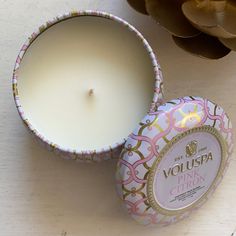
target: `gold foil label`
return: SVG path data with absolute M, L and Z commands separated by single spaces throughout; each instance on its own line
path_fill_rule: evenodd
M 148 196 L 150 203 L 154 209 L 165 214 L 174 214 L 181 213 L 195 206 L 205 199 L 208 193 L 213 187 L 220 175 L 224 165 L 225 159 L 225 143 L 217 130 L 210 126 L 203 126 L 201 127 L 193 128 L 173 138 L 163 149 L 151 168 L 148 180 Z

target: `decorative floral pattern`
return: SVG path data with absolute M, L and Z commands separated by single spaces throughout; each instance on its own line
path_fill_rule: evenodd
M 144 46 L 149 53 L 152 65 L 155 73 L 155 85 L 154 94 L 151 106 L 149 111 L 155 111 L 160 103 L 162 102 L 162 85 L 163 87 L 162 76 L 160 66 L 152 49 L 146 40 L 138 30 L 131 25 L 125 21 L 113 15 L 104 12 L 92 11 L 78 11 L 62 15 L 57 17 L 47 22 L 44 25 L 40 26 L 38 30 L 34 32 L 24 45 L 22 47 L 16 60 L 14 69 L 12 82 L 13 88 L 13 94 L 17 109 L 24 123 L 34 135 L 38 140 L 41 143 L 48 148 L 48 150 L 52 151 L 59 154 L 67 159 L 71 159 L 84 162 L 98 162 L 109 159 L 118 158 L 121 151 L 126 140 L 125 137 L 122 141 L 110 146 L 105 147 L 99 150 L 93 151 L 88 150 L 79 152 L 69 149 L 65 149 L 54 143 L 53 144 L 53 140 L 48 140 L 32 126 L 30 122 L 24 113 L 20 103 L 20 97 L 17 90 L 18 72 L 19 67 L 22 60 L 26 51 L 30 46 L 33 41 L 42 33 L 52 26 L 64 20 L 69 19 L 74 17 L 87 16 L 101 17 L 116 21 L 124 26 L 129 30 L 133 32 L 137 35 L 137 40 L 141 40 Z
M 220 182 L 228 166 L 233 148 L 233 142 L 232 125 L 227 115 L 222 108 L 207 100 L 197 97 L 183 97 L 185 98 L 176 99 L 158 107 L 157 111 L 151 112 L 144 118 L 135 131 L 131 134 L 126 143 L 120 159 L 118 163 L 116 176 L 118 193 L 129 213 L 134 219 L 141 223 L 146 225 L 157 224 L 165 226 L 178 221 L 186 217 L 192 212 L 199 208 L 209 197 L 214 191 Z M 222 175 L 219 177 L 204 199 L 190 210 L 177 215 L 165 215 L 154 210 L 150 203 L 147 186 L 151 168 L 165 146 L 169 142 L 177 135 L 182 133 L 195 127 L 202 127 L 200 126 L 214 127 L 220 133 L 226 144 L 226 148 L 225 163 L 223 163 Z

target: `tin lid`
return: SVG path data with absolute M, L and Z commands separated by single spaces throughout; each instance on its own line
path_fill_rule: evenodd
M 232 125 L 227 115 L 221 107 L 206 99 L 190 96 L 172 100 L 158 107 L 157 111 L 150 113 L 141 121 L 136 129 L 129 137 L 121 154 L 117 169 L 117 185 L 118 193 L 132 217 L 139 222 L 143 224 L 152 224 L 167 225 L 184 218 L 203 204 L 214 191 L 221 180 L 229 162 L 229 157 L 232 152 L 233 144 Z

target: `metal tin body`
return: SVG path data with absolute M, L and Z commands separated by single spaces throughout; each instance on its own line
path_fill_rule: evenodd
M 17 87 L 18 75 L 18 70 L 25 53 L 35 39 L 36 40 L 39 35 L 45 31 L 50 27 L 65 20 L 76 17 L 87 16 L 101 17 L 118 22 L 132 32 L 137 36 L 137 40 L 141 40 L 145 48 L 148 52 L 150 56 L 150 63 L 152 63 L 155 76 L 155 84 L 154 93 L 150 110 L 155 110 L 158 105 L 162 102 L 162 76 L 159 64 L 156 59 L 155 55 L 152 49 L 148 43 L 138 30 L 131 25 L 125 21 L 111 14 L 105 13 L 106 12 L 91 11 L 83 11 L 73 12 L 63 15 L 57 17 L 43 25 L 36 31 L 32 35 L 22 47 L 18 56 L 16 62 L 14 69 L 12 82 L 14 99 L 19 113 L 24 123 L 27 127 L 42 144 L 47 147 L 47 149 L 61 155 L 67 159 L 71 159 L 84 162 L 97 162 L 114 158 L 118 158 L 126 139 L 125 136 L 123 140 L 117 141 L 117 143 L 112 145 L 108 145 L 101 149 L 97 150 L 86 150 L 78 152 L 70 149 L 61 147 L 53 142 L 53 140 L 47 140 L 42 133 L 39 133 L 31 124 L 30 119 L 25 115 L 21 105 Z

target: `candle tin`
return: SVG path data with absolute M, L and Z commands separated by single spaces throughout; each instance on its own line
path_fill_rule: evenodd
M 22 47 L 16 61 L 14 69 L 12 82 L 14 99 L 16 104 L 17 109 L 21 118 L 26 126 L 38 141 L 45 146 L 48 150 L 56 153 L 67 159 L 71 159 L 83 162 L 98 162 L 104 160 L 112 159 L 118 157 L 121 151 L 126 140 L 126 137 L 116 143 L 112 145 L 108 145 L 98 150 L 90 150 L 78 151 L 68 148 L 62 147 L 56 143 L 52 140 L 49 140 L 32 125 L 30 120 L 24 112 L 24 110 L 21 105 L 21 100 L 20 96 L 18 92 L 18 72 L 23 58 L 27 50 L 37 37 L 49 28 L 54 25 L 61 22 L 71 18 L 85 16 L 90 16 L 106 18 L 106 19 L 118 22 L 136 35 L 137 39 L 141 41 L 148 53 L 150 57 L 150 63 L 152 64 L 154 73 L 155 80 L 155 84 L 154 93 L 150 110 L 151 111 L 155 110 L 157 106 L 161 103 L 162 99 L 162 76 L 159 64 L 156 59 L 155 55 L 152 49 L 146 40 L 139 31 L 127 22 L 116 16 L 104 12 L 92 11 L 79 11 L 77 12 L 73 12 L 63 15 L 57 17 L 52 20 L 47 22 L 31 35 L 27 41 Z
M 183 219 L 200 207 L 206 202 L 219 184 L 222 179 L 229 164 L 230 158 L 233 148 L 233 142 L 232 125 L 226 113 L 221 107 L 206 99 L 190 96 L 172 100 L 158 107 L 156 111 L 149 113 L 139 124 L 137 128 L 129 137 L 121 154 L 116 173 L 117 185 L 118 194 L 129 214 L 137 221 L 142 224 L 149 225 L 156 224 L 160 226 L 165 226 Z
M 233 148 L 233 142 L 232 125 L 226 113 L 221 107 L 206 99 L 190 96 L 172 100 L 163 105 L 162 75 L 160 66 L 151 47 L 142 35 L 131 25 L 125 21 L 113 15 L 107 13 L 94 11 L 78 11 L 59 16 L 43 25 L 35 32 L 30 37 L 21 49 L 14 68 L 12 84 L 15 103 L 20 116 L 26 126 L 37 140 L 49 149 L 65 158 L 83 162 L 97 162 L 112 159 L 119 157 L 116 174 L 117 188 L 118 194 L 129 214 L 137 221 L 142 224 L 149 225 L 155 224 L 161 226 L 165 226 L 185 218 L 204 204 L 214 191 L 222 179 L 228 166 Z M 63 148 L 51 140 L 49 140 L 33 126 L 22 108 L 18 91 L 18 74 L 21 62 L 27 50 L 37 37 L 51 26 L 68 19 L 83 16 L 102 17 L 119 23 L 135 34 L 138 40 L 140 40 L 149 54 L 155 77 L 154 93 L 149 112 L 129 137 L 122 140 L 113 145 L 109 145 L 98 150 L 77 151 L 69 148 Z

